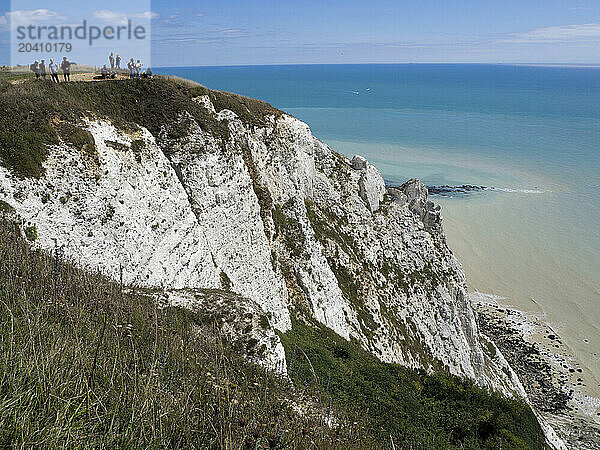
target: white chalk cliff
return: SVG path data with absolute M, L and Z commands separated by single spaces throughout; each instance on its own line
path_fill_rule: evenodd
M 118 279 L 121 267 L 126 284 L 167 289 L 227 289 L 252 301 L 266 312 L 272 326 L 283 332 L 291 328 L 294 314 L 308 314 L 346 339 L 352 339 L 382 360 L 425 369 L 447 368 L 451 373 L 475 379 L 478 384 L 507 393 L 525 394 L 516 377 L 494 344 L 479 334 L 461 265 L 448 248 L 442 229 L 439 208 L 427 199 L 427 188 L 415 179 L 398 188 L 387 188 L 378 170 L 361 157 L 348 160 L 311 135 L 309 126 L 286 114 L 271 114 L 259 125 L 245 122 L 231 110 L 216 110 L 208 95 L 196 98 L 213 120 L 229 127 L 227 139 L 221 139 L 183 110 L 178 120 L 187 130 L 183 136 L 172 137 L 166 124 L 159 135 L 153 135 L 145 128 L 121 130 L 108 119 L 92 116 L 79 125 L 93 134 L 97 154 L 94 158 L 63 143 L 51 147 L 41 178 L 22 178 L 0 166 L 0 199 L 12 206 L 24 222 L 37 225 L 37 245 L 49 249 L 63 245 L 65 255 L 85 268 L 97 270 Z M 283 360 L 282 347 L 275 342 L 276 352 Z M 286 362 L 270 361 L 273 366 L 284 367 Z
M 0 166 L 0 199 L 10 204 L 24 221 L 36 225 L 41 247 L 64 246 L 65 255 L 85 268 L 99 270 L 116 279 L 122 267 L 124 282 L 136 286 L 170 288 L 222 288 L 226 278 L 231 290 L 258 303 L 271 318 L 272 326 L 284 332 L 291 328 L 290 309 L 306 306 L 314 318 L 347 339 L 353 338 L 383 361 L 427 368 L 446 366 L 453 374 L 468 376 L 487 386 L 514 391 L 509 379 L 502 385 L 502 375 L 488 372 L 461 265 L 447 247 L 440 225 L 439 209 L 427 200 L 427 189 L 414 179 L 401 188 L 388 191 L 379 172 L 361 156 L 350 161 L 313 137 L 307 125 L 286 114 L 268 117 L 269 127 L 251 127 L 227 109 L 216 113 L 208 97 L 199 98 L 216 120 L 228 124 L 230 135 L 225 146 L 183 111 L 181 119 L 190 129 L 186 136 L 170 140 L 166 132 L 154 137 L 147 129 L 121 131 L 106 119 L 88 119 L 84 125 L 93 136 L 98 157 L 92 158 L 66 144 L 53 146 L 44 164 L 45 174 L 40 178 L 20 178 Z M 132 150 L 132 142 L 144 142 Z

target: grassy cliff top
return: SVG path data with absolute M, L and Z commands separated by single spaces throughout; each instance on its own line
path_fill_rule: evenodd
M 127 80 L 96 82 L 76 82 L 55 84 L 48 81 L 27 80 L 21 83 L 12 83 L 6 80 L 0 80 L 0 163 L 13 170 L 17 175 L 25 177 L 39 177 L 42 173 L 42 164 L 47 154 L 47 145 L 58 144 L 62 139 L 75 144 L 82 140 L 81 132 L 73 138 L 73 130 L 61 130 L 59 124 L 66 122 L 72 126 L 77 125 L 83 117 L 93 115 L 111 120 L 115 125 L 123 127 L 133 124 L 144 126 L 157 138 L 162 126 L 175 124 L 181 113 L 187 110 L 203 129 L 222 141 L 227 140 L 229 135 L 226 123 L 215 120 L 206 108 L 192 99 L 199 96 L 208 95 L 217 112 L 226 109 L 235 112 L 242 121 L 251 126 L 263 126 L 267 124 L 266 117 L 270 115 L 278 116 L 283 113 L 267 103 L 234 94 L 210 90 L 194 82 L 174 78 L 159 77 L 149 80 Z

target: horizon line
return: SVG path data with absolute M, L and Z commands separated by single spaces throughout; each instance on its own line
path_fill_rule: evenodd
M 549 62 L 541 63 L 519 63 L 497 62 L 392 62 L 390 63 L 281 63 L 259 64 L 234 64 L 212 65 L 207 64 L 191 65 L 176 65 L 154 66 L 155 69 L 186 68 L 195 68 L 199 67 L 212 68 L 260 67 L 297 66 L 364 66 L 387 65 L 391 66 L 408 65 L 477 65 L 500 66 L 544 67 L 553 68 L 600 68 L 600 63 L 553 63 Z

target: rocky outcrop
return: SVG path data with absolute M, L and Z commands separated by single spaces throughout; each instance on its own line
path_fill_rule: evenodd
M 138 295 L 146 295 L 154 298 L 159 306 L 163 308 L 174 307 L 182 307 L 196 312 L 206 326 L 217 327 L 216 331 L 234 345 L 238 352 L 257 364 L 266 366 L 279 375 L 287 376 L 287 367 L 284 348 L 278 336 L 270 325 L 269 320 L 260 306 L 254 302 L 236 294 L 221 290 L 213 290 L 189 289 L 177 290 L 170 289 L 163 291 L 152 292 L 136 291 Z M 200 325 L 197 332 L 207 332 Z
M 428 188 L 421 182 L 415 179 L 411 179 L 399 188 L 406 196 L 406 202 L 408 202 L 409 207 L 412 212 L 420 217 L 425 227 L 428 229 L 438 233 L 442 233 L 441 222 L 441 207 L 428 200 Z
M 283 332 L 291 328 L 293 319 L 308 315 L 347 339 L 354 339 L 381 360 L 429 370 L 445 368 L 454 374 L 470 377 L 482 385 L 508 393 L 519 392 L 504 362 L 490 355 L 480 338 L 462 268 L 445 243 L 439 208 L 427 199 L 427 188 L 415 179 L 398 188 L 387 189 L 379 172 L 361 156 L 350 161 L 313 137 L 308 126 L 295 118 L 264 108 L 254 111 L 252 101 L 245 98 L 237 111 L 215 106 L 214 100 L 231 101 L 230 97 L 217 98 L 214 94 L 194 97 L 208 118 L 201 120 L 182 109 L 174 122 L 164 124 L 159 133 L 131 124 L 125 128 L 109 118 L 90 117 L 78 126 L 90 131 L 96 147 L 92 156 L 63 142 L 50 146 L 42 177 L 22 179 L 5 167 L 0 167 L 0 199 L 14 209 L 24 221 L 36 224 L 39 247 L 62 246 L 66 255 L 84 267 L 118 278 L 121 272 L 128 285 L 169 290 L 226 289 L 262 308 L 270 325 Z
M 352 161 L 353 168 L 361 172 L 359 183 L 359 194 L 369 210 L 373 212 L 378 210 L 381 202 L 383 201 L 386 190 L 385 183 L 381 175 L 373 165 L 369 164 L 362 156 L 355 156 Z

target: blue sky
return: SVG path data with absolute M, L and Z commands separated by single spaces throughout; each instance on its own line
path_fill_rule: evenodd
M 438 0 L 403 1 L 399 0 L 325 0 L 281 1 L 267 0 L 212 2 L 155 0 L 147 7 L 149 0 L 123 2 L 103 1 L 85 5 L 116 14 L 139 15 L 152 10 L 152 65 L 157 66 L 273 64 L 342 63 L 459 62 L 600 64 L 600 1 L 596 0 Z M 62 12 L 68 7 L 73 11 L 81 2 L 15 0 L 12 7 L 27 5 L 28 10 L 43 9 Z M 6 62 L 9 33 L 6 18 L 11 9 L 7 0 L 0 0 L 0 34 L 2 62 Z

